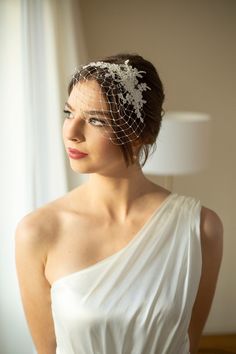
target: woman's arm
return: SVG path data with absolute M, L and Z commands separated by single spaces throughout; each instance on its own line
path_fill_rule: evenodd
M 44 270 L 47 254 L 47 241 L 48 235 L 45 235 L 45 227 L 41 226 L 42 222 L 39 215 L 29 214 L 19 223 L 16 231 L 15 244 L 16 265 L 22 301 L 25 314 L 32 337 L 38 354 L 55 354 L 56 350 L 56 343 L 51 310 L 50 285 L 44 275 Z
M 200 225 L 201 235 L 202 261 L 202 272 L 198 291 L 193 309 L 189 328 L 190 350 L 190 354 L 196 354 L 197 352 L 200 338 L 209 313 L 214 296 L 223 253 L 223 226 L 221 220 L 215 212 L 207 208 L 203 207 L 201 213 L 201 227 Z

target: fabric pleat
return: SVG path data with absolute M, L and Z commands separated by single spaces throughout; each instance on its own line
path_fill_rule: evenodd
M 154 213 L 126 247 L 97 263 L 79 271 L 63 277 L 53 283 L 51 290 L 52 308 L 57 344 L 57 354 L 189 354 L 189 346 L 188 329 L 194 302 L 200 281 L 202 262 L 200 232 L 200 220 L 201 204 L 195 198 L 171 194 Z

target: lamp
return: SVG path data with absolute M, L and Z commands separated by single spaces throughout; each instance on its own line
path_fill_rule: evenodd
M 151 154 L 143 168 L 143 173 L 151 175 L 163 175 L 167 176 L 192 174 L 204 169 L 207 165 L 209 155 L 210 139 L 210 131 L 209 127 L 210 117 L 207 113 L 189 112 L 176 112 L 167 112 L 163 118 L 162 125 L 157 141 L 157 146 L 155 152 Z

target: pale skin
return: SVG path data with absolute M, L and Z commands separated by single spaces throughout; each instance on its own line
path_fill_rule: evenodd
M 71 168 L 78 173 L 90 173 L 89 181 L 62 197 L 40 208 L 24 217 L 18 225 L 16 232 L 16 263 L 22 300 L 30 331 L 38 354 L 55 354 L 56 344 L 54 328 L 51 311 L 50 289 L 54 282 L 62 277 L 87 267 L 115 253 L 127 245 L 153 213 L 169 195 L 169 191 L 149 181 L 143 174 L 137 162 L 127 168 L 119 147 L 111 143 L 98 129 L 103 129 L 98 121 L 90 120 L 82 114 L 89 106 L 97 110 L 101 109 L 101 95 L 98 84 L 94 80 L 76 86 L 69 97 L 67 109 L 71 111 L 70 118 L 66 119 L 63 128 L 63 136 L 65 148 L 76 148 L 88 154 L 85 158 L 78 160 L 70 159 Z M 201 217 L 201 237 L 203 261 L 201 278 L 189 328 L 190 348 L 191 354 L 196 354 L 200 337 L 210 310 L 211 305 L 214 295 L 222 257 L 223 243 L 223 229 L 221 220 L 215 212 L 202 206 Z M 134 144 L 134 152 L 140 147 Z M 78 100 L 79 94 L 84 100 Z

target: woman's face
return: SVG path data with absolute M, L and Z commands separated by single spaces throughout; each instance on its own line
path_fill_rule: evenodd
M 72 90 L 65 107 L 65 111 L 67 115 L 63 127 L 63 136 L 64 142 L 70 161 L 71 166 L 74 171 L 82 173 L 112 173 L 126 167 L 121 150 L 118 146 L 112 143 L 109 139 L 112 135 L 112 128 L 107 125 L 108 121 L 111 119 L 107 113 L 109 108 L 105 100 L 99 85 L 95 80 L 91 80 L 79 82 Z

